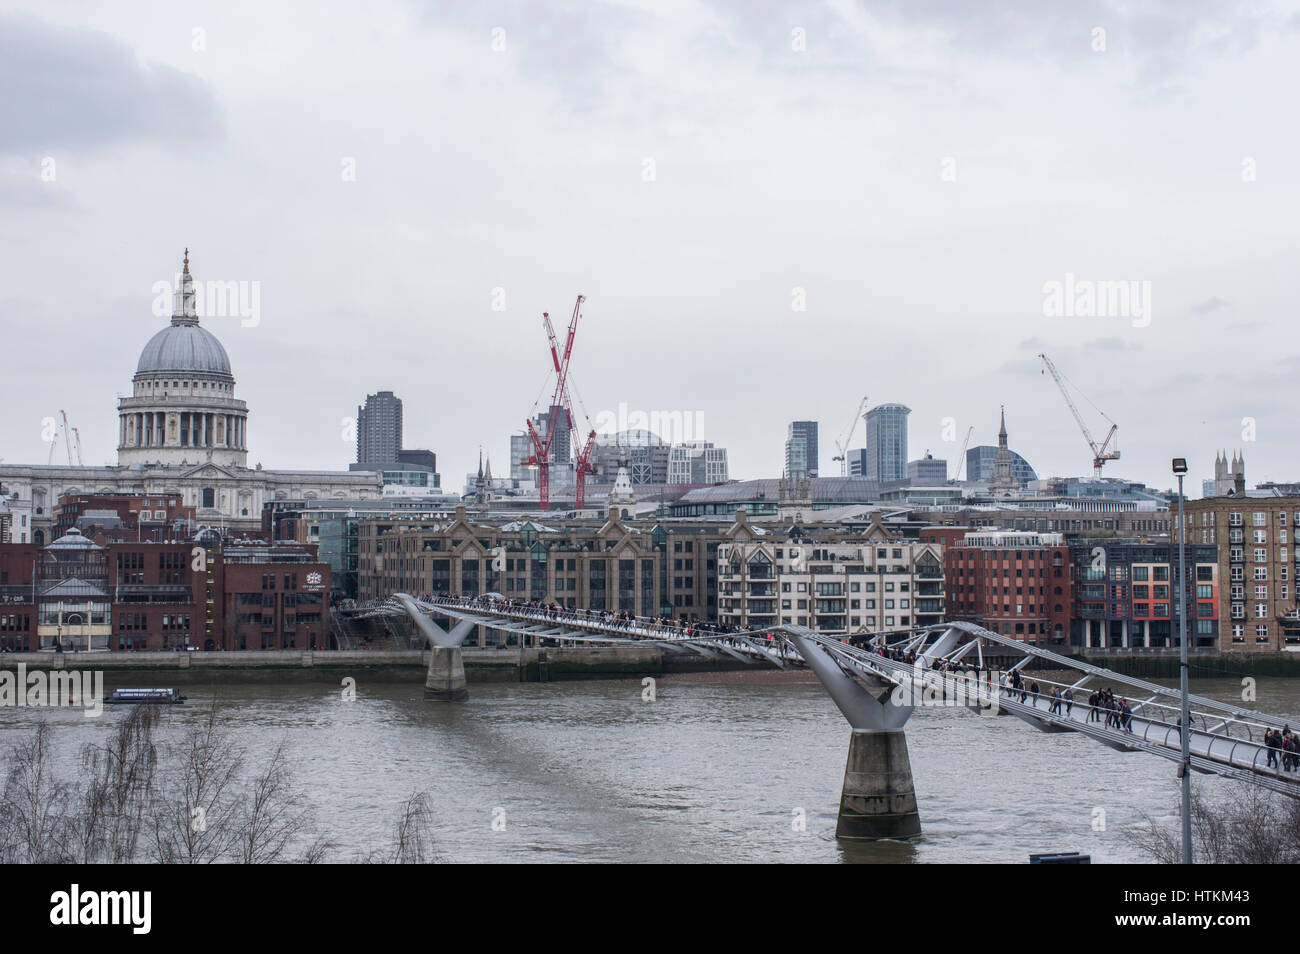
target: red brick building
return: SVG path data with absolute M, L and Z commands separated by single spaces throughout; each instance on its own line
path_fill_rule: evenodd
M 181 542 L 122 542 L 86 537 L 74 528 L 46 548 L 31 544 L 0 544 L 0 649 L 29 651 L 63 649 L 128 651 L 298 649 L 329 649 L 328 618 L 329 565 L 318 560 L 315 545 L 207 538 L 202 546 L 192 540 Z
M 944 548 L 948 620 L 969 620 L 1001 634 L 1044 645 L 1065 643 L 1070 633 L 1071 593 L 1069 550 L 1060 534 L 1011 531 L 975 531 Z

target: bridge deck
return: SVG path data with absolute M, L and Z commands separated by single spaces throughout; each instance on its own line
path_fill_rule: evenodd
M 672 628 L 655 619 L 614 620 L 596 612 L 542 609 L 508 602 L 495 594 L 488 598 L 439 597 L 415 603 L 422 612 L 441 614 L 498 630 L 547 639 L 608 644 L 636 641 L 707 655 L 723 654 L 785 667 L 804 659 L 784 632 L 796 630 L 801 641 L 828 654 L 838 666 L 870 689 L 916 689 L 906 699 L 936 698 L 1009 713 L 1044 731 L 1075 731 L 1119 751 L 1140 751 L 1176 761 L 1181 760 L 1179 692 L 1172 689 L 1075 660 L 962 621 L 920 629 L 874 634 L 862 645 L 789 625 L 748 632 L 730 633 Z M 1281 718 L 1200 696 L 1192 696 L 1191 763 L 1198 771 L 1228 776 L 1300 799 L 1300 771 L 1287 771 L 1285 753 L 1264 745 L 1264 732 L 1289 725 Z M 1034 658 L 1072 676 L 1069 682 L 1035 677 L 1041 688 L 1037 695 L 1002 684 L 1003 674 L 991 685 L 985 653 L 1021 656 L 1010 670 L 1020 670 Z M 1133 704 L 1124 726 L 1107 720 L 1107 710 L 1091 708 L 1082 696 L 1096 679 L 1126 687 Z M 1052 698 L 1052 688 L 1075 692 L 1072 704 Z M 398 612 L 389 605 L 376 612 Z

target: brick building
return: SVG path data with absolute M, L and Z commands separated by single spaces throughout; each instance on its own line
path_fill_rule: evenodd
M 960 543 L 955 543 L 944 550 L 948 619 L 972 621 L 996 632 L 1040 644 L 1064 644 L 1070 627 L 1070 582 L 1069 551 L 1061 534 L 1011 531 L 975 531 L 964 534 Z
M 313 545 L 236 540 L 221 541 L 209 533 L 201 545 L 195 542 L 108 541 L 102 534 L 92 540 L 74 527 L 50 545 L 0 544 L 0 648 L 15 650 L 176 650 L 303 649 L 328 647 L 329 565 L 319 562 Z
M 1297 599 L 1295 577 L 1300 565 L 1294 538 L 1300 527 L 1300 496 L 1279 494 L 1276 490 L 1256 491 L 1185 502 L 1188 545 L 1216 546 L 1217 579 L 1222 582 L 1216 593 L 1219 648 L 1224 651 L 1300 651 L 1300 603 Z

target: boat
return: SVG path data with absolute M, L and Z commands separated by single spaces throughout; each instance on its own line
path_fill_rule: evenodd
M 184 703 L 187 699 L 175 688 L 127 688 L 113 690 L 109 697 L 105 700 L 105 704 L 168 704 L 175 705 Z

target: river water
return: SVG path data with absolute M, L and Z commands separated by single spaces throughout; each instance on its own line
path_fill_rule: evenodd
M 1014 717 L 987 717 L 962 709 L 917 709 L 906 728 L 924 834 L 913 843 L 842 845 L 833 836 L 850 730 L 821 687 L 805 674 L 756 674 L 753 682 L 720 676 L 662 677 L 650 702 L 639 681 L 471 684 L 471 700 L 464 704 L 427 703 L 420 683 L 357 685 L 355 702 L 330 685 L 188 687 L 189 705 L 167 709 L 166 737 L 202 716 L 203 704 L 219 693 L 236 737 L 255 761 L 286 739 L 296 781 L 304 789 L 316 830 L 338 845 L 341 858 L 386 843 L 400 803 L 416 791 L 428 791 L 435 813 L 436 851 L 447 861 L 1024 863 L 1032 851 L 1073 850 L 1089 853 L 1095 863 L 1148 861 L 1122 834 L 1145 812 L 1172 825 L 1178 797 L 1174 763 L 1144 754 L 1115 752 L 1076 734 L 1042 734 Z M 43 718 L 53 721 L 61 763 L 71 767 L 82 744 L 103 738 L 122 711 L 109 707 L 100 719 L 87 719 L 77 710 L 0 709 L 0 748 Z M 1260 679 L 1254 708 L 1278 714 L 1300 713 L 1300 680 Z M 1241 686 L 1227 679 L 1194 682 L 1193 692 L 1240 704 Z M 1233 790 L 1237 783 L 1200 775 L 1196 782 L 1212 795 Z

